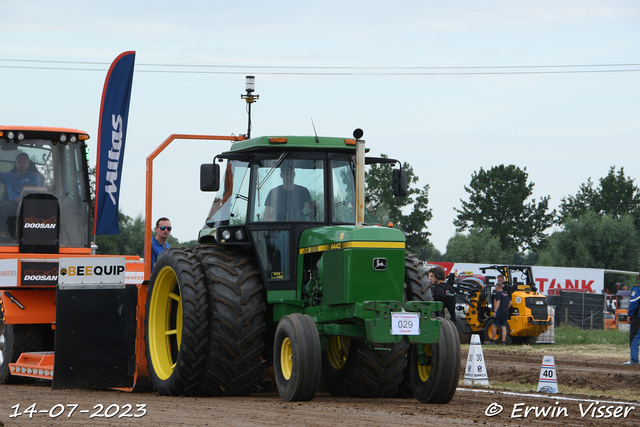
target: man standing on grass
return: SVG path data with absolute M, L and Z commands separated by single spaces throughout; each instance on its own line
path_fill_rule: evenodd
M 629 339 L 630 343 L 630 361 L 624 363 L 624 365 L 632 365 L 636 366 L 640 365 L 639 356 L 640 326 L 639 306 L 640 298 L 640 289 L 638 285 L 635 285 L 632 289 L 628 311 L 628 316 L 630 323 Z M 640 279 L 640 274 L 638 278 Z
M 501 278 L 495 286 L 495 292 L 493 304 L 495 315 L 492 327 L 492 329 L 495 328 L 494 336 L 496 336 L 496 342 L 500 337 L 499 344 L 504 345 L 506 344 L 507 331 L 509 314 L 509 310 L 512 305 L 511 297 L 503 290 L 504 282 L 504 276 L 500 275 Z

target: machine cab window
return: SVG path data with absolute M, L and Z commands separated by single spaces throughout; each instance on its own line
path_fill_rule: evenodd
M 0 149 L 0 239 L 7 245 L 17 244 L 21 223 L 27 224 L 24 232 L 54 230 L 60 235 L 52 238 L 63 247 L 87 247 L 89 234 L 88 225 L 88 208 L 86 202 L 86 179 L 83 169 L 84 146 L 74 143 L 63 144 L 56 140 L 28 137 L 18 142 L 3 140 Z M 21 214 L 23 219 L 19 221 Z
M 255 222 L 280 222 L 324 222 L 324 171 L 323 160 L 303 159 L 271 159 L 256 161 L 253 166 L 253 171 L 255 186 L 253 209 L 250 219 Z

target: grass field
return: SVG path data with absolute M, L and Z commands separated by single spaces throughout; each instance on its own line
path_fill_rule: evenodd
M 555 339 L 556 345 L 563 346 L 583 345 L 600 344 L 618 346 L 625 348 L 629 347 L 629 341 L 628 332 L 623 332 L 616 330 L 583 330 L 573 327 L 562 327 L 555 329 Z

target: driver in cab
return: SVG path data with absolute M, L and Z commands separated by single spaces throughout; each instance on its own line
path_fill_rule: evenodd
M 294 184 L 295 172 L 292 162 L 286 160 L 280 167 L 283 184 L 270 190 L 265 201 L 264 221 L 305 221 L 312 220 L 315 215 L 314 203 L 311 197 L 310 193 L 306 187 Z
M 0 208 L 0 235 L 6 234 L 7 230 L 7 220 L 10 217 L 15 217 L 18 207 L 20 195 L 23 187 L 30 186 L 41 186 L 44 180 L 32 164 L 27 153 L 22 152 L 16 156 L 14 168 L 7 172 L 0 172 L 0 183 L 4 184 L 5 188 L 5 192 L 2 198 L 2 204 Z

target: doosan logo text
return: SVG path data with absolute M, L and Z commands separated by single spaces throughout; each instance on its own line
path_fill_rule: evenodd
M 56 275 L 25 275 L 23 279 L 23 281 L 56 281 L 58 280 L 58 276 Z
M 52 229 L 56 228 L 56 224 L 55 223 L 51 224 L 39 223 L 25 223 L 23 228 L 31 228 L 48 229 Z

